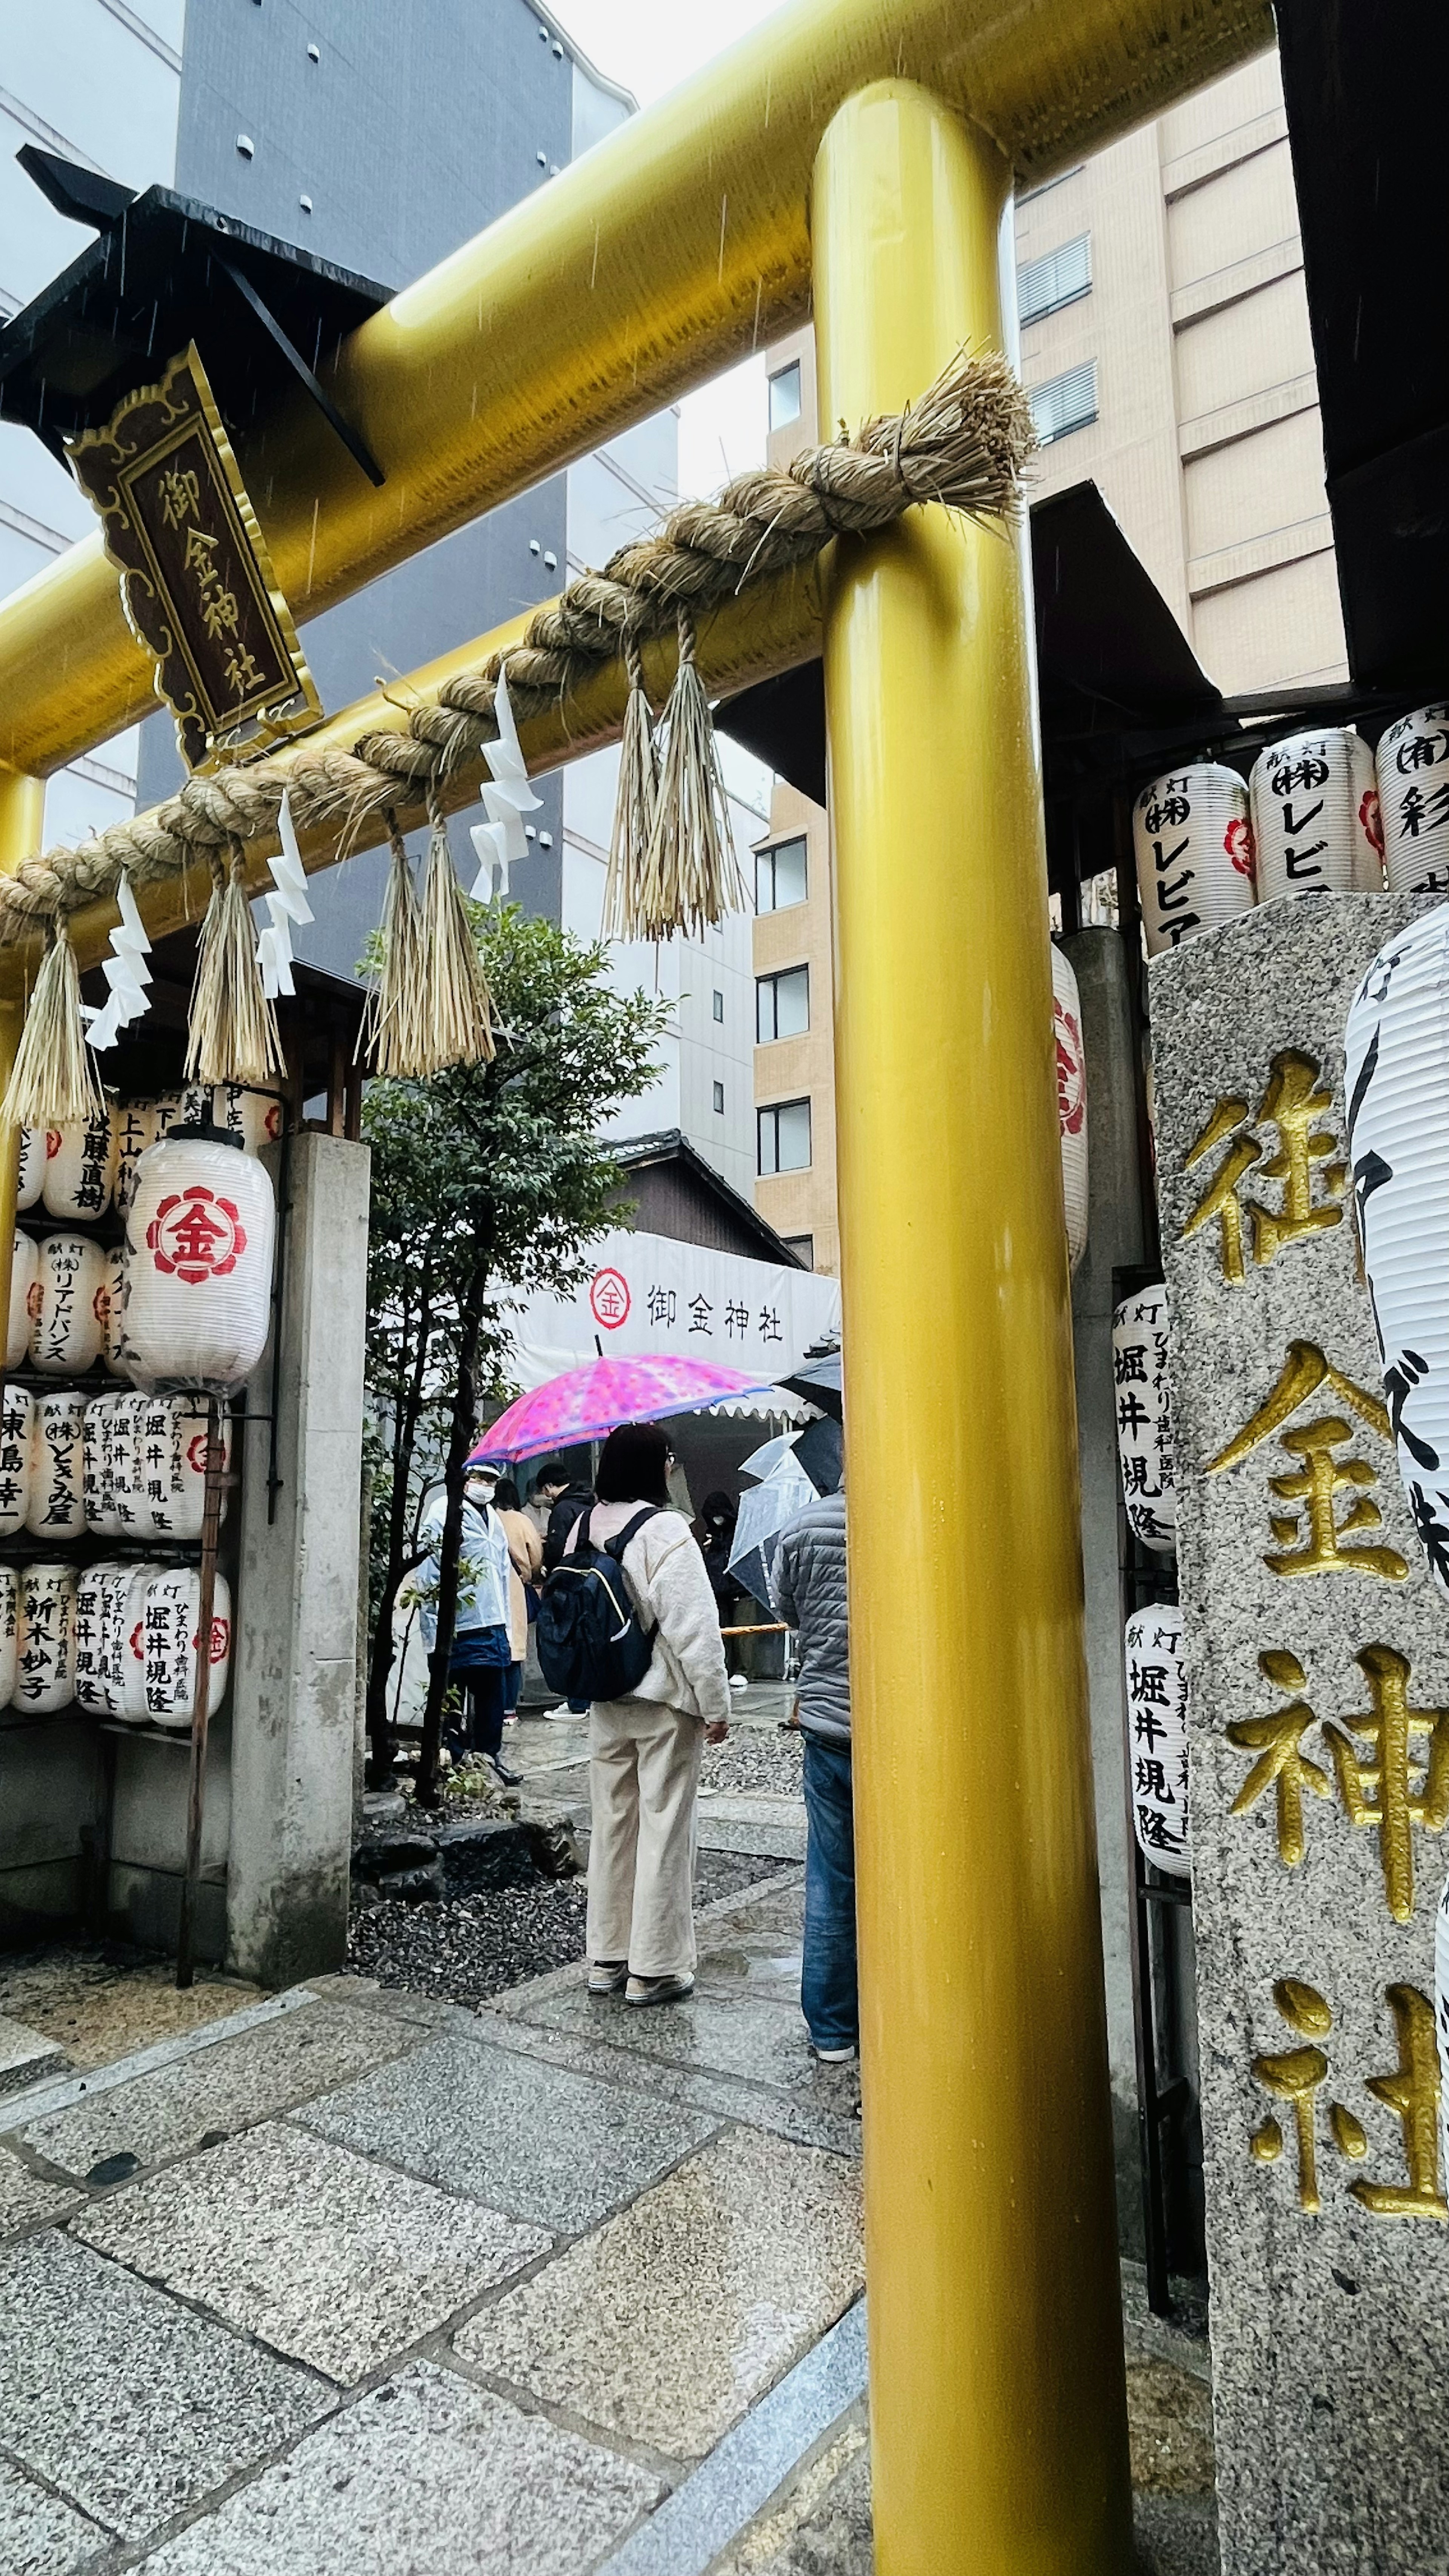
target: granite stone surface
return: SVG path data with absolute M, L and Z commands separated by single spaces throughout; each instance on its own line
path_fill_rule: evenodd
M 1432 1729 L 1449 1727 L 1449 1621 L 1420 1554 L 1396 1469 L 1369 1300 L 1356 1263 L 1343 1089 L 1343 1031 L 1352 991 L 1380 946 L 1427 907 L 1425 898 L 1320 894 L 1273 903 L 1154 962 L 1150 974 L 1160 1208 L 1173 1334 L 1180 1582 L 1189 1661 L 1190 1798 L 1222 2564 L 1236 2576 L 1420 2576 L 1447 2565 L 1444 2512 L 1449 2482 L 1449 2243 L 1438 2139 L 1432 2016 L 1434 1911 L 1449 1852 L 1427 1767 Z
M 267 2453 L 294 2439 L 330 2402 L 320 2384 L 193 2313 L 56 2231 L 0 2249 L 0 2441 L 18 2463 L 56 2488 L 81 2511 L 128 2540 L 138 2540 Z
M 637 2010 L 617 1998 L 591 1998 L 581 1984 L 550 1995 L 529 2012 L 528 2018 L 539 2026 L 577 2032 L 611 2046 L 688 2067 L 744 2077 L 787 2090 L 810 2085 L 812 2069 L 805 2026 L 799 2011 L 798 1994 L 784 1987 L 778 2000 L 760 2000 L 756 1994 L 721 1995 L 705 1982 L 683 2003 Z
M 465 2576 L 579 2576 L 656 2500 L 660 2485 L 644 2470 L 429 2364 L 419 2362 L 369 2391 L 207 2517 L 144 2558 L 145 2576 Z
M 110 2535 L 0 2458 L 0 2568 L 6 2576 L 66 2576 L 95 2565 L 98 2556 L 110 2547 Z
M 651 2183 L 709 2135 L 716 2122 L 686 2107 L 659 2103 L 493 2047 L 470 2036 L 451 2036 L 299 2111 L 297 2119 L 334 2141 L 486 2202 L 491 2208 L 559 2233 L 578 2233 Z
M 54 2220 L 75 2204 L 77 2194 L 31 2173 L 19 2160 L 0 2149 L 0 2236 L 42 2221 Z
M 205 2139 L 254 2123 L 345 2082 L 416 2044 L 417 2031 L 384 2014 L 319 2004 L 303 2007 L 100 2094 L 32 2124 L 22 2132 L 26 2143 L 55 2165 L 84 2179 L 95 2165 L 121 2153 L 134 2154 L 143 2166 L 194 2150 Z
M 287 2125 L 266 2125 L 90 2207 L 73 2224 L 89 2244 L 335 2380 L 349 2385 L 438 2328 L 453 2314 L 548 2247 L 549 2237 Z
M 64 2051 L 46 2037 L 21 2022 L 0 2014 L 0 2108 L 7 2093 L 16 2093 L 48 2076 L 64 2070 L 68 2062 Z
M 465 2324 L 455 2338 L 457 2350 L 480 2369 L 594 2424 L 677 2458 L 699 2458 L 839 2316 L 862 2286 L 863 2250 L 858 2170 L 838 2158 L 739 2128 L 711 2142 L 641 2198 Z

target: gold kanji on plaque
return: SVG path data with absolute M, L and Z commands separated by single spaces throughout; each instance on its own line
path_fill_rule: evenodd
M 1286 1245 L 1322 1233 L 1342 1222 L 1348 1165 L 1339 1156 L 1341 1137 L 1321 1124 L 1333 1101 L 1319 1085 L 1319 1065 L 1298 1051 L 1286 1050 L 1273 1057 L 1268 1082 L 1255 1114 L 1240 1095 L 1221 1100 L 1185 1156 L 1183 1168 L 1190 1171 L 1224 1146 L 1227 1150 L 1181 1230 L 1185 1240 L 1216 1222 L 1222 1274 L 1231 1284 L 1241 1284 L 1246 1276 L 1245 1221 L 1253 1265 L 1266 1266 Z M 1277 1208 L 1239 1194 L 1250 1171 L 1258 1184 L 1280 1184 L 1281 1198 Z M 1278 1139 L 1270 1156 L 1252 1130 L 1267 1127 Z
M 1348 1415 L 1355 1414 L 1387 1445 L 1392 1434 L 1388 1412 L 1381 1399 L 1347 1379 L 1314 1344 L 1293 1340 L 1277 1382 L 1246 1425 L 1207 1463 L 1210 1474 L 1233 1467 L 1273 1435 L 1296 1466 L 1267 1480 L 1271 1494 L 1293 1509 L 1268 1515 L 1275 1548 L 1264 1552 L 1263 1562 L 1274 1575 L 1289 1578 L 1337 1571 L 1401 1582 L 1410 1571 L 1399 1550 L 1360 1535 L 1382 1527 L 1381 1506 L 1363 1489 L 1379 1482 L 1379 1471 L 1360 1455 L 1338 1456 L 1354 1439 Z M 1294 1413 L 1320 1391 L 1343 1408 L 1286 1429 Z M 1340 1511 L 1340 1496 L 1355 1496 Z

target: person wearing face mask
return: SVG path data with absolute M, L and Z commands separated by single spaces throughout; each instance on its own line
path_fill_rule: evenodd
M 448 1676 L 463 1698 L 465 1715 L 445 1730 L 447 1748 L 457 1762 L 470 1750 L 480 1753 L 503 1783 L 516 1786 L 520 1775 L 506 1767 L 501 1756 L 508 1679 L 513 1658 L 509 1621 L 511 1568 L 507 1532 L 493 1502 L 498 1476 L 491 1466 L 470 1467 L 466 1478 L 460 1546 L 458 1599 Z M 430 1654 L 436 1641 L 436 1599 L 439 1571 L 437 1552 L 446 1513 L 446 1491 L 440 1484 L 429 1501 L 420 1526 L 419 1542 L 431 1550 L 417 1572 L 423 1635 Z

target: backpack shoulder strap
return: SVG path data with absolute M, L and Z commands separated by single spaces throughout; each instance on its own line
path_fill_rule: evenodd
M 604 1543 L 604 1551 L 622 1567 L 622 1557 L 628 1546 L 647 1521 L 660 1515 L 660 1507 L 646 1506 L 641 1509 L 614 1538 Z

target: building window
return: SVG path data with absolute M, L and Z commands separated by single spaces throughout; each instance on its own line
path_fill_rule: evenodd
M 723 991 L 715 987 L 712 996 L 712 1015 L 715 1023 L 723 1023 L 725 1015 Z
M 796 360 L 768 378 L 768 420 L 770 433 L 785 429 L 800 419 L 802 407 L 801 366 Z
M 1029 391 L 1029 399 L 1039 440 L 1043 446 L 1090 424 L 1098 418 L 1095 361 L 1088 361 Z
M 807 967 L 800 967 L 757 979 L 757 1042 L 763 1044 L 805 1033 L 809 1026 L 809 976 Z
M 782 1237 L 786 1247 L 806 1269 L 813 1269 L 814 1263 L 813 1235 L 807 1234 Z
M 758 1169 L 761 1177 L 809 1168 L 811 1161 L 811 1107 L 809 1098 L 764 1107 L 757 1111 L 758 1141 Z
M 716 1114 L 724 1115 L 725 1106 L 725 1089 L 722 1081 L 716 1080 L 712 1084 L 713 1102 L 713 1109 Z
M 807 895 L 807 844 L 803 835 L 756 852 L 756 911 L 766 913 L 804 902 Z
M 1085 234 L 1018 268 L 1017 281 L 1019 318 L 1022 324 L 1032 323 L 1086 296 L 1092 287 L 1090 234 Z

